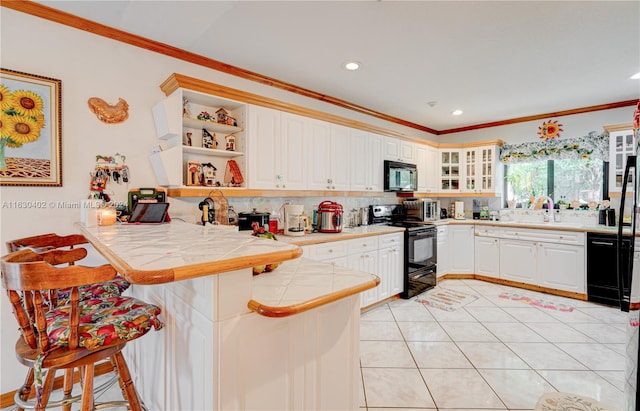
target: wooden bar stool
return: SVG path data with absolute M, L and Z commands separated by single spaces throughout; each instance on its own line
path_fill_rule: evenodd
M 48 233 L 12 240 L 5 243 L 10 253 L 25 248 L 30 248 L 37 252 L 41 252 L 56 249 L 79 250 L 66 256 L 64 263 L 71 265 L 87 256 L 86 248 L 80 247 L 89 242 L 82 234 L 74 234 L 63 236 L 52 233 Z M 116 296 L 128 289 L 131 285 L 123 278 L 118 275 L 115 279 L 88 285 L 80 286 L 80 301 L 90 298 Z M 44 296 L 51 306 L 68 304 L 71 288 L 57 290 Z M 24 384 L 20 388 L 17 394 L 25 404 L 31 394 L 31 390 L 34 380 L 33 368 L 29 368 Z M 74 373 L 74 369 L 67 369 L 65 373 L 64 390 L 64 399 L 70 399 Z M 116 380 L 109 380 L 95 389 L 96 392 L 106 391 Z M 29 298 L 25 302 L 27 313 L 33 318 L 33 307 Z M 65 406 L 63 411 L 70 411 L 69 407 Z M 23 410 L 19 406 L 18 411 Z
M 7 290 L 21 334 L 15 346 L 17 360 L 34 371 L 36 391 L 35 410 L 43 410 L 47 406 L 53 387 L 55 370 L 80 368 L 82 385 L 81 410 L 94 410 L 93 373 L 95 363 L 110 358 L 116 367 L 124 398 L 129 409 L 136 411 L 144 409 L 133 385 L 129 371 L 121 351 L 127 343 L 147 333 L 151 328 L 160 329 L 162 324 L 157 317 L 161 312 L 160 308 L 130 297 L 116 296 L 81 299 L 79 287 L 111 280 L 116 277 L 116 270 L 110 265 L 94 267 L 72 265 L 60 268 L 55 266 L 75 261 L 82 252 L 78 250 L 54 250 L 38 253 L 30 249 L 23 249 L 4 256 L 0 265 L 3 285 Z M 51 305 L 44 297 L 45 293 L 71 287 L 68 305 Z M 28 313 L 26 301 L 31 301 L 33 313 Z M 125 402 L 112 402 L 107 405 L 121 405 Z M 17 404 L 21 400 L 16 393 Z

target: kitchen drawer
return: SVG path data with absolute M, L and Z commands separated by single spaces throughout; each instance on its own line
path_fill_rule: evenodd
M 500 238 L 511 239 L 516 239 L 528 241 L 536 241 L 550 243 L 554 243 L 578 245 L 585 246 L 585 236 L 584 232 L 563 231 L 553 230 L 540 230 L 516 228 L 502 228 L 500 234 Z
M 335 241 L 326 243 L 313 245 L 308 247 L 309 254 L 306 256 L 311 259 L 320 261 L 329 259 L 333 259 L 347 256 L 347 245 L 348 241 Z
M 353 254 L 357 253 L 373 251 L 378 249 L 378 236 L 371 236 L 367 237 L 359 238 L 348 240 L 348 246 L 347 250 L 348 254 Z
M 438 226 L 437 229 L 437 233 L 438 237 L 442 236 L 446 236 L 448 232 L 448 227 L 446 226 Z
M 391 234 L 380 235 L 378 238 L 378 248 L 381 249 L 397 246 L 402 246 L 404 241 L 404 233 L 395 233 Z
M 500 235 L 500 227 L 494 226 L 476 225 L 475 228 L 475 236 L 492 237 L 499 237 Z

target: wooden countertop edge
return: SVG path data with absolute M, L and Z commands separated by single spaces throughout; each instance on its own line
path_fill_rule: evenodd
M 117 271 L 120 275 L 132 284 L 147 285 L 160 284 L 222 273 L 251 267 L 294 259 L 302 256 L 302 249 L 298 247 L 287 250 L 227 259 L 227 260 L 196 264 L 161 270 L 142 270 L 134 269 L 99 241 L 87 230 L 79 222 L 76 225 L 93 246 Z
M 302 313 L 310 310 L 339 300 L 344 298 L 378 286 L 380 282 L 380 277 L 373 275 L 375 278 L 358 286 L 345 289 L 329 294 L 324 295 L 304 302 L 287 306 L 269 306 L 252 299 L 247 304 L 249 309 L 263 316 L 275 318 L 279 318 L 286 317 Z

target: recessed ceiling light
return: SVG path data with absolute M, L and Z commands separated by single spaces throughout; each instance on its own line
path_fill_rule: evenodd
M 640 72 L 639 72 L 635 74 L 630 77 L 630 79 L 637 80 L 635 79 L 640 79 Z
M 352 71 L 359 70 L 357 69 L 361 68 L 361 63 L 360 63 L 356 61 L 350 61 L 348 62 L 347 62 L 342 66 L 346 69 Z
M 459 109 L 457 109 L 451 112 L 451 114 L 455 116 L 459 116 L 459 115 L 463 114 L 463 111 Z

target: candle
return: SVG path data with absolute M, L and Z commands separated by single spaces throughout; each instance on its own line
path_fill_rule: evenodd
M 113 208 L 103 208 L 98 211 L 98 224 L 102 226 L 108 225 L 112 225 L 116 223 L 117 216 L 116 215 L 116 210 Z

